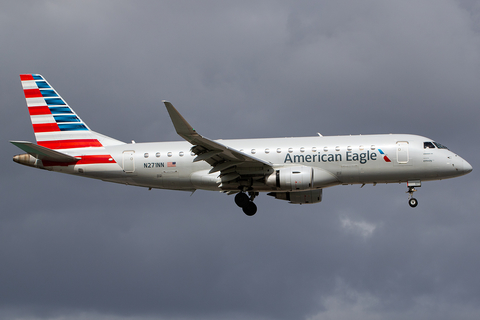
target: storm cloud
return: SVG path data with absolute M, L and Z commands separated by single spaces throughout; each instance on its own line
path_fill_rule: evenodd
M 479 136 L 480 68 L 480 4 L 476 1 L 430 0 L 421 1 L 325 1 L 3 1 L 0 12 L 1 75 L 0 80 L 0 134 L 3 142 L 0 229 L 0 319 L 309 319 L 478 319 L 480 312 L 480 224 L 477 169 L 479 164 L 475 138 Z M 35 141 L 19 78 L 22 73 L 41 73 L 92 129 L 125 142 L 179 141 L 161 100 L 170 100 L 199 133 L 213 139 L 381 133 L 411 133 L 427 136 L 447 146 L 471 163 L 475 171 L 462 178 L 424 183 L 416 194 L 420 205 L 414 210 L 407 205 L 406 185 L 344 186 L 325 189 L 322 204 L 296 206 L 262 195 L 255 200 L 260 210 L 253 218 L 246 217 L 229 196 L 205 191 L 190 193 L 129 187 L 28 168 L 12 162 L 12 156 L 21 152 L 8 140 Z

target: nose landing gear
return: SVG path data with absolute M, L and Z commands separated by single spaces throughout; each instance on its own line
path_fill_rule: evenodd
M 255 197 L 260 193 L 256 192 L 248 192 L 248 196 L 245 192 L 240 192 L 236 194 L 235 198 L 235 202 L 237 206 L 241 207 L 244 213 L 248 216 L 253 216 L 257 211 L 257 207 L 253 201 Z
M 418 191 L 412 186 L 408 186 L 409 190 L 406 192 L 409 193 L 409 198 L 408 202 L 411 207 L 413 208 L 417 206 L 418 205 L 418 201 L 417 199 L 413 197 L 413 192 Z
M 407 185 L 408 189 L 407 193 L 409 194 L 409 198 L 408 202 L 410 206 L 410 207 L 415 208 L 418 204 L 418 200 L 413 197 L 413 193 L 417 191 L 415 188 L 416 187 L 421 187 L 421 181 L 419 180 L 409 180 L 411 181 L 407 181 Z

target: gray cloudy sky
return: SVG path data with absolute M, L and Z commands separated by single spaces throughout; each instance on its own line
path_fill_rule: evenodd
M 419 0 L 314 1 L 2 1 L 0 5 L 0 132 L 4 151 L 1 160 L 0 269 L 0 319 L 99 319 L 103 320 L 204 319 L 478 319 L 480 315 L 480 229 L 477 137 L 480 117 L 480 5 L 479 1 Z M 210 138 L 236 138 L 379 133 L 415 133 L 433 138 L 471 162 L 475 170 L 467 176 L 451 180 L 424 183 L 416 196 L 421 204 L 414 210 L 407 206 L 406 185 L 345 186 L 326 189 L 321 204 L 296 206 L 263 195 L 256 200 L 260 210 L 254 218 L 247 217 L 234 205 L 232 197 L 213 192 L 188 193 L 134 188 L 37 170 L 15 164 L 11 156 L 20 153 L 8 140 L 35 140 L 18 76 L 22 73 L 42 73 L 92 129 L 124 141 L 180 141 L 160 100 L 169 99 L 202 134 Z

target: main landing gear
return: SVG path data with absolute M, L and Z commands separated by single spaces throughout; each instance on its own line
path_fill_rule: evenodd
M 253 201 L 255 197 L 260 193 L 256 192 L 248 192 L 248 196 L 245 192 L 240 192 L 235 195 L 235 202 L 238 206 L 242 208 L 244 213 L 248 216 L 253 216 L 257 211 L 257 207 Z
M 414 198 L 413 197 L 413 192 L 418 191 L 412 186 L 408 186 L 409 190 L 406 192 L 409 193 L 409 198 L 408 202 L 411 207 L 413 208 L 417 206 L 418 204 L 418 200 Z

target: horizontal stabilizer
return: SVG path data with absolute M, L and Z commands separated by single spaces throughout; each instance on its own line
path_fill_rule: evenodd
M 77 162 L 79 159 L 63 153 L 58 152 L 54 150 L 44 147 L 38 145 L 27 141 L 9 141 L 13 144 L 34 157 L 43 161 L 44 160 L 55 162 Z

